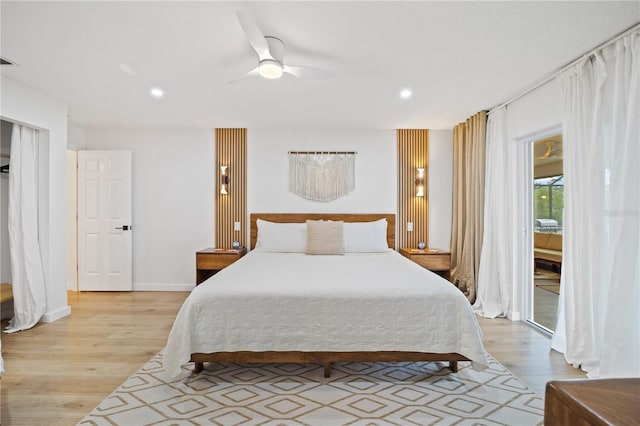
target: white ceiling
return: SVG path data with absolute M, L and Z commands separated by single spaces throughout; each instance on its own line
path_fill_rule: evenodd
M 449 128 L 480 110 L 487 109 L 511 97 L 529 85 L 640 21 L 640 1 L 604 2 L 260 2 L 16 2 L 1 0 L 1 55 L 20 65 L 1 68 L 2 75 L 58 98 L 69 106 L 69 122 L 85 127 L 350 127 L 383 129 L 406 128 Z M 265 34 L 280 37 L 286 44 L 285 63 L 334 69 L 338 77 L 329 81 L 304 81 L 288 75 L 279 80 L 254 79 L 232 84 L 226 82 L 256 66 L 257 59 L 237 21 L 236 14 L 240 9 L 252 17 Z M 167 93 L 161 101 L 148 96 L 150 86 L 161 86 Z M 400 100 L 398 92 L 408 86 L 415 94 L 410 100 Z

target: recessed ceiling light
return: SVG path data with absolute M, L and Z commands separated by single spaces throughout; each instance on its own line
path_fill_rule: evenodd
M 157 98 L 161 98 L 164 96 L 164 92 L 161 88 L 155 87 L 154 87 L 150 89 L 150 93 L 153 97 Z
M 404 89 L 400 91 L 400 97 L 403 99 L 407 99 L 411 97 L 412 95 L 412 93 L 410 89 Z

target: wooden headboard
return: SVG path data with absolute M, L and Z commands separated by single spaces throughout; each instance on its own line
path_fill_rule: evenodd
M 349 222 L 366 222 L 375 221 L 383 218 L 387 220 L 387 243 L 390 248 L 395 249 L 395 214 L 359 214 L 349 213 L 345 214 L 335 213 L 252 213 L 250 216 L 250 245 L 251 249 L 255 248 L 258 233 L 257 226 L 257 219 L 261 219 L 266 221 L 280 223 L 303 223 L 307 220 L 329 220 Z

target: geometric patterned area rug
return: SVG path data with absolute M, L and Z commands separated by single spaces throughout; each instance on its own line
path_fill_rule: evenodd
M 333 364 L 330 378 L 324 378 L 322 366 L 311 364 L 205 364 L 206 369 L 198 375 L 172 381 L 163 373 L 162 354 L 160 352 L 86 416 L 78 425 L 325 425 L 517 425 L 521 426 L 542 424 L 544 400 L 499 363 L 491 358 L 490 368 L 477 372 L 466 362 L 459 362 L 459 372 L 452 374 L 445 363 L 351 363 Z M 191 362 L 183 368 L 193 369 Z

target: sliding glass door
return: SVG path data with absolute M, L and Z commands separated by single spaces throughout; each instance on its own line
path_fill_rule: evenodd
M 532 220 L 533 224 L 533 273 L 530 310 L 529 321 L 538 326 L 552 333 L 555 328 L 560 287 L 560 281 L 562 265 L 562 244 L 564 183 L 562 153 L 562 134 L 557 134 L 533 142 Z

